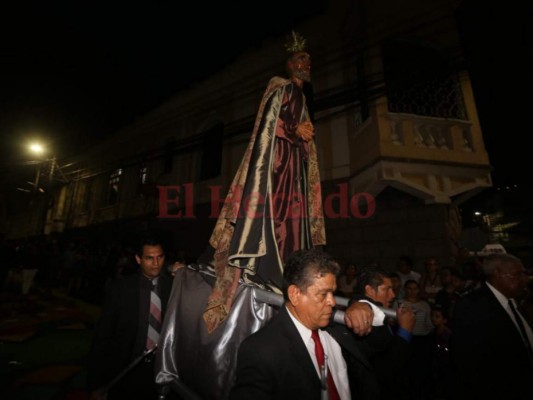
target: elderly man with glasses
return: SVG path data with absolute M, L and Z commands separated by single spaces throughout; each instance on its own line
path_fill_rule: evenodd
M 509 254 L 493 254 L 483 260 L 483 270 L 486 280 L 480 287 L 462 298 L 456 303 L 451 323 L 452 335 L 451 354 L 454 365 L 454 380 L 458 399 L 525 399 L 531 396 L 531 379 L 533 375 L 533 334 L 531 326 L 520 312 L 520 305 L 527 287 L 529 278 L 520 259 Z

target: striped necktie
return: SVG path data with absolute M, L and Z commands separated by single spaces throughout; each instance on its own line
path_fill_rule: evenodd
M 150 293 L 150 305 L 147 337 L 146 348 L 149 350 L 153 348 L 158 344 L 161 327 L 161 300 L 157 292 L 157 279 L 152 280 L 152 289 Z
M 513 299 L 509 299 L 508 302 L 510 308 L 512 312 L 516 322 L 516 324 L 521 335 L 525 346 L 528 351 L 529 356 L 533 359 L 533 353 L 530 341 L 526 330 L 520 314 L 516 308 L 515 304 Z

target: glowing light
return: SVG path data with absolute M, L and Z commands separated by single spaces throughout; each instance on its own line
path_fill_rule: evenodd
M 29 145 L 29 150 L 34 153 L 37 154 L 43 154 L 45 151 L 44 147 L 41 144 L 37 143 L 33 143 Z

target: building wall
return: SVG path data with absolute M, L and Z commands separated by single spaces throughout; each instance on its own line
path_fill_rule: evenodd
M 436 204 L 426 205 L 421 200 L 393 188 L 387 188 L 375 200 L 375 210 L 370 216 L 363 212 L 361 217 L 350 210 L 347 215 L 340 213 L 328 219 L 327 228 L 328 251 L 336 256 L 341 263 L 355 262 L 359 266 L 376 262 L 391 271 L 395 269 L 398 257 L 402 255 L 408 255 L 413 258 L 415 271 L 423 272 L 423 260 L 429 257 L 435 257 L 441 266 L 451 266 L 454 262 L 460 230 L 459 212 L 454 204 Z M 330 186 L 325 189 L 330 193 L 339 193 L 339 186 Z M 338 211 L 338 202 L 333 208 Z M 360 203 L 366 204 L 361 198 Z
M 339 0 L 331 2 L 327 12 L 294 27 L 306 37 L 313 60 L 312 109 L 314 116 L 320 171 L 326 197 L 340 183 L 346 184 L 348 197 L 364 192 L 374 197 L 378 206 L 375 215 L 369 219 L 327 218 L 328 250 L 345 259 L 358 259 L 364 262 L 380 258 L 388 267 L 398 255 L 406 253 L 416 258 L 432 254 L 448 264 L 455 250 L 452 244 L 459 229 L 455 210 L 463 199 L 491 185 L 489 160 L 484 146 L 468 72 L 463 67 L 460 42 L 454 18 L 454 1 L 444 0 L 381 2 Z M 284 75 L 283 37 L 272 37 L 243 55 L 223 70 L 191 88 L 178 93 L 171 99 L 106 140 L 72 159 L 76 172 L 67 173 L 71 181 L 49 213 L 48 229 L 68 230 L 100 225 L 115 221 L 138 219 L 154 221 L 176 232 L 194 249 L 202 248 L 214 219 L 205 214 L 215 189 L 224 196 L 247 146 L 260 100 L 270 78 L 275 75 Z M 384 46 L 392 41 L 405 42 L 438 51 L 456 73 L 466 112 L 466 119 L 454 119 L 390 111 L 383 55 Z M 208 132 L 218 124 L 223 124 L 221 175 L 210 179 L 199 181 L 203 150 L 209 142 Z M 170 187 L 180 196 L 168 208 L 171 213 L 186 212 L 187 201 L 191 199 L 197 209 L 202 233 L 194 234 L 194 219 L 156 219 L 161 214 L 159 194 Z M 107 204 L 110 174 L 119 168 L 123 169 L 116 204 Z M 147 181 L 139 187 L 138 176 L 141 166 L 147 167 Z M 432 133 L 444 141 L 438 146 L 432 146 Z M 11 233 L 15 236 L 25 234 L 22 229 Z

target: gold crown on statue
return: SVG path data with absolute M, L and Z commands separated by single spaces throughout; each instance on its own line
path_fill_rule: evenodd
M 289 52 L 293 53 L 305 50 L 306 40 L 302 35 L 297 32 L 293 30 L 290 35 L 287 36 L 286 41 L 284 45 L 286 50 Z

